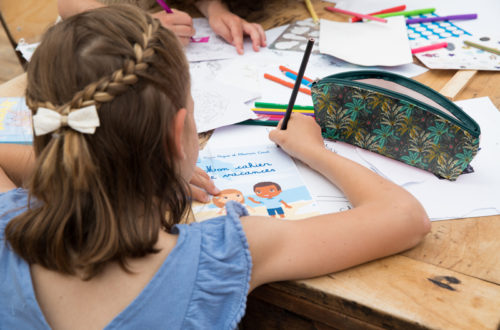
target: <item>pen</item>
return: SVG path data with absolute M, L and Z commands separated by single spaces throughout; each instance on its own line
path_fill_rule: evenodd
M 297 74 L 298 73 L 284 66 L 280 65 L 279 67 L 280 71 L 285 72 L 289 72 L 295 75 L 296 76 Z M 312 79 L 305 76 L 302 78 L 310 82 L 311 84 L 313 81 Z
M 432 13 L 435 11 L 435 8 L 427 8 L 423 9 L 420 9 L 408 11 L 404 11 L 388 13 L 374 15 L 374 16 L 382 18 L 390 17 L 395 16 L 413 16 Z
M 448 46 L 447 42 L 440 42 L 442 43 L 438 43 L 434 44 L 411 49 L 411 53 L 414 54 L 423 52 L 437 49 L 444 48 Z
M 173 13 L 172 9 L 167 5 L 165 1 L 161 0 L 156 0 L 157 2 L 163 9 L 166 13 L 171 14 Z M 205 43 L 203 42 L 208 42 L 209 38 L 208 40 L 209 37 L 203 37 L 195 39 L 194 37 L 190 37 L 190 41 L 193 42 L 200 42 Z
M 298 79 L 297 78 L 297 75 L 287 71 L 283 73 L 288 77 L 294 80 Z M 306 86 L 310 88 L 312 84 L 312 83 L 303 78 L 301 83 Z
M 314 9 L 310 0 L 304 0 L 307 8 L 309 11 L 312 18 L 314 22 L 314 23 L 318 23 L 319 19 Z
M 374 15 L 387 13 L 403 11 L 406 9 L 406 5 L 402 5 L 398 6 L 386 9 L 371 13 L 367 14 L 372 16 Z M 362 21 L 362 18 L 356 17 L 352 17 L 351 20 L 351 22 L 355 22 Z
M 295 85 L 287 81 L 281 79 L 272 75 L 265 73 L 264 75 L 264 79 L 265 78 L 280 84 L 293 89 Z M 305 88 L 299 88 L 298 90 L 306 94 L 311 95 L 311 91 L 309 89 Z M 300 82 L 298 85 L 300 86 Z
M 308 41 L 300 67 L 298 73 L 292 93 L 289 101 L 287 110 L 282 123 L 281 130 L 286 130 L 288 121 L 291 115 L 293 108 L 299 89 L 311 52 L 315 40 L 311 37 Z
M 265 115 L 273 117 L 283 117 L 287 114 L 285 112 L 281 112 L 265 111 L 255 111 L 254 109 L 254 113 L 255 113 L 258 115 Z M 313 116 L 314 118 L 315 114 L 314 113 L 302 112 L 292 111 L 298 113 L 308 116 Z
M 484 46 L 473 42 L 468 41 L 464 41 L 464 45 L 465 44 L 469 46 L 483 50 L 497 55 L 500 55 L 500 49 L 493 48 Z
M 281 109 L 287 109 L 288 105 L 287 104 L 283 104 L 264 102 L 255 102 L 254 104 L 255 108 L 262 108 Z M 294 104 L 293 109 L 308 110 L 314 110 L 314 107 L 312 106 L 295 105 Z
M 164 10 L 166 12 L 170 14 L 173 13 L 173 12 L 169 6 L 162 0 L 157 0 L 157 2 Z
M 326 6 L 325 9 L 332 12 L 336 12 L 352 16 L 366 19 L 371 20 L 378 21 L 383 23 L 387 23 L 387 20 L 382 18 L 372 16 L 368 15 L 345 10 L 336 7 Z

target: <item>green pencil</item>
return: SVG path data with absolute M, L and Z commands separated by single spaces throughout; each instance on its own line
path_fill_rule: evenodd
M 476 48 L 489 52 L 494 53 L 492 54 L 500 55 L 500 50 L 495 48 L 488 47 L 472 42 L 468 41 L 464 41 L 464 44 Z
M 383 18 L 395 16 L 405 16 L 405 17 L 409 16 L 413 16 L 432 13 L 435 11 L 435 8 L 427 8 L 423 9 L 414 10 L 406 11 L 401 11 L 397 12 L 380 14 L 374 15 L 373 16 L 381 18 Z
M 255 102 L 254 106 L 256 107 L 254 108 L 259 108 L 278 109 L 287 109 L 288 105 L 286 104 L 281 104 L 262 102 Z M 307 106 L 295 105 L 294 104 L 293 109 L 304 110 L 314 110 L 314 107 L 312 106 Z

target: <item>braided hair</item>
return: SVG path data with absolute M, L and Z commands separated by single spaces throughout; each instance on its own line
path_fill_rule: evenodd
M 172 128 L 173 119 L 179 109 L 186 107 L 190 85 L 188 65 L 182 47 L 175 36 L 147 14 L 134 6 L 118 5 L 93 10 L 74 16 L 54 26 L 45 34 L 28 67 L 27 103 L 34 115 L 40 107 L 51 109 L 63 115 L 89 105 L 96 105 L 100 123 L 94 134 L 83 134 L 63 125 L 53 133 L 34 137 L 34 146 L 37 160 L 35 170 L 27 187 L 30 195 L 27 210 L 9 223 L 5 231 L 6 238 L 16 253 L 30 263 L 35 263 L 52 270 L 89 279 L 99 274 L 108 262 L 117 262 L 127 271 L 126 259 L 157 252 L 154 247 L 160 230 L 168 231 L 184 217 L 189 208 L 188 185 L 180 174 L 179 166 L 174 156 L 175 150 Z

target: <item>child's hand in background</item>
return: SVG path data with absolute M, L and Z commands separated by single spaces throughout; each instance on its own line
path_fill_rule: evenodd
M 266 37 L 263 29 L 261 25 L 256 23 L 251 23 L 230 12 L 220 1 L 207 0 L 205 1 L 200 1 L 197 5 L 200 10 L 208 19 L 210 25 L 214 32 L 222 37 L 229 43 L 235 46 L 238 53 L 243 55 L 243 38 L 245 34 L 251 37 L 254 51 L 259 51 L 260 47 L 266 47 Z
M 173 13 L 167 13 L 164 11 L 162 11 L 152 14 L 152 16 L 158 19 L 164 27 L 172 31 L 179 39 L 184 46 L 188 45 L 191 37 L 195 35 L 195 30 L 193 26 L 193 21 L 190 15 L 180 10 L 172 9 Z

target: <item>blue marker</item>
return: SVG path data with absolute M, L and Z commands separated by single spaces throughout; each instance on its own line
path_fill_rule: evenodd
M 286 71 L 282 72 L 288 77 L 294 80 L 296 80 L 297 76 L 294 74 L 290 72 Z M 307 79 L 302 79 L 302 84 L 310 88 L 312 83 L 306 80 Z

